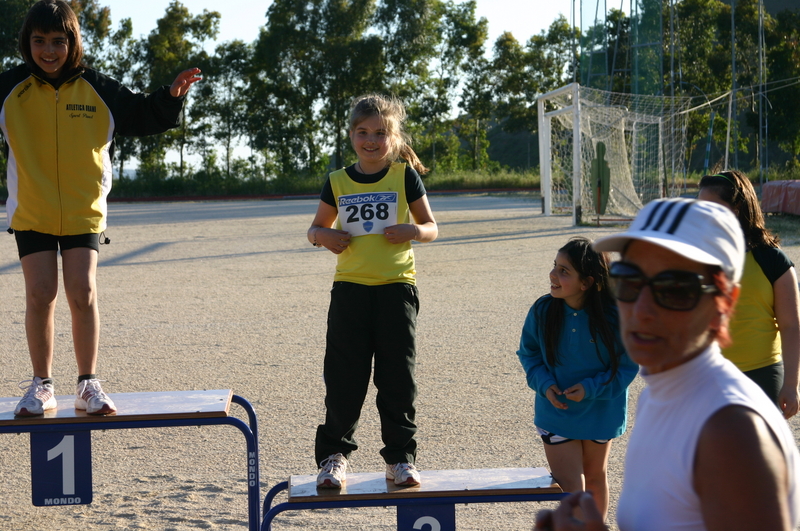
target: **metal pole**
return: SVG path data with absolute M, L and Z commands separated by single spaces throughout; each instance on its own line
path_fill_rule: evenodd
M 542 197 L 543 215 L 550 216 L 552 212 L 551 207 L 552 203 L 551 168 L 550 124 L 545 114 L 544 100 L 540 97 L 537 101 L 539 132 L 539 157 L 540 179 L 540 192 Z
M 731 138 L 731 126 L 732 128 L 731 120 L 732 114 L 733 96 L 733 92 L 729 95 L 728 118 L 727 135 L 726 139 L 725 160 L 724 168 L 725 170 L 729 169 L 729 158 Z
M 581 222 L 582 190 L 582 169 L 581 146 L 581 121 L 580 88 L 580 84 L 573 84 L 573 186 L 573 225 L 577 225 Z
M 758 6 L 759 10 L 758 44 L 759 64 L 759 133 L 758 137 L 759 143 L 758 149 L 759 161 L 759 183 L 763 185 L 768 167 L 768 162 L 766 128 L 765 124 L 766 116 L 764 107 L 765 99 L 765 79 L 764 56 L 765 52 L 764 41 L 764 11 L 763 0 L 759 0 Z
M 577 0 L 572 1 L 573 20 L 573 24 L 571 30 L 573 37 L 573 56 L 572 60 L 573 66 L 573 82 L 576 83 L 579 81 L 578 72 L 578 45 L 576 33 L 574 30 L 575 26 L 581 27 L 578 20 L 576 10 L 576 4 Z M 581 10 L 582 8 L 582 0 L 581 1 Z
M 710 114 L 708 134 L 707 143 L 705 152 L 704 169 L 704 175 L 708 174 L 710 151 L 712 140 L 714 119 L 715 117 L 715 111 L 711 105 L 711 103 L 705 92 L 697 86 L 693 84 L 681 81 L 681 85 L 686 85 L 692 87 L 703 95 L 710 110 Z M 726 159 L 726 168 L 727 166 L 727 157 Z
M 708 136 L 705 154 L 704 167 L 704 175 L 708 174 L 710 151 L 712 141 L 713 127 L 715 115 L 715 111 L 712 109 L 710 114 L 709 125 Z
M 735 56 L 736 52 L 735 41 L 735 0 L 731 0 L 731 43 L 732 65 L 732 89 L 731 98 L 732 106 L 736 106 L 736 60 Z M 736 147 L 736 143 L 734 141 L 734 163 L 737 168 L 738 166 L 738 151 Z M 735 124 L 729 124 L 729 132 L 732 125 L 736 131 Z M 726 170 L 728 167 L 726 162 L 726 164 Z
M 675 9 L 674 0 L 670 0 L 669 4 L 670 10 L 670 80 L 671 102 L 670 115 L 674 117 L 675 115 L 675 84 L 674 79 L 675 75 L 675 46 L 674 11 Z M 676 161 L 674 156 L 670 156 L 671 162 L 671 174 L 674 179 Z M 675 138 L 675 123 L 674 119 L 670 119 L 670 124 L 672 131 L 670 130 L 671 138 Z

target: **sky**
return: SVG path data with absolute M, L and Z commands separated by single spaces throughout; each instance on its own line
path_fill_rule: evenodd
M 569 21 L 572 8 L 572 0 L 477 0 L 476 17 L 485 17 L 489 24 L 489 40 L 487 44 L 487 51 L 491 51 L 491 47 L 496 39 L 505 31 L 510 31 L 520 43 L 524 43 L 533 35 L 547 29 L 552 22 L 562 13 Z M 221 13 L 220 30 L 217 41 L 222 42 L 239 39 L 249 43 L 257 39 L 259 28 L 267 22 L 265 15 L 272 0 L 182 0 L 183 5 L 187 7 L 192 14 L 200 14 L 204 9 Z M 119 21 L 124 18 L 132 19 L 134 37 L 146 35 L 155 28 L 157 19 L 163 16 L 171 0 L 99 0 L 99 5 L 111 7 L 112 28 L 116 29 Z

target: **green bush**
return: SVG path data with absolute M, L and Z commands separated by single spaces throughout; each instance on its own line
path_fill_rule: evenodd
M 135 178 L 122 177 L 114 180 L 111 197 L 117 199 L 165 198 L 176 197 L 226 197 L 288 195 L 318 195 L 328 174 L 303 175 L 299 174 L 266 177 L 274 172 L 272 167 L 260 167 L 247 159 L 237 159 L 231 164 L 230 177 L 218 165 L 211 165 L 207 168 L 189 169 L 185 177 L 180 177 L 174 164 L 154 164 L 140 167 Z M 461 170 L 442 170 L 441 166 L 422 178 L 428 191 L 456 190 L 517 189 L 531 190 L 540 188 L 540 175 L 535 171 L 524 172 L 495 168 L 483 171 Z M 774 167 L 768 173 L 768 180 L 800 180 L 800 168 Z M 685 176 L 689 185 L 696 185 L 702 177 L 702 173 L 694 172 Z M 0 178 L 0 201 L 8 196 L 4 173 Z M 756 186 L 759 182 L 758 170 L 747 172 Z
M 490 172 L 465 171 L 441 172 L 436 171 L 424 177 L 424 183 L 427 190 L 462 190 L 485 189 L 529 189 L 540 188 L 540 179 L 538 173 L 530 172 L 517 172 L 506 170 L 502 170 Z

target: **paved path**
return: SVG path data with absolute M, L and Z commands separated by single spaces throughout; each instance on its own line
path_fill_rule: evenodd
M 263 491 L 293 474 L 313 474 L 313 437 L 323 417 L 322 363 L 327 302 L 336 257 L 308 245 L 304 235 L 316 209 L 317 200 L 111 204 L 110 246 L 102 246 L 98 276 L 102 328 L 99 372 L 109 393 L 230 388 L 252 402 L 259 414 Z M 557 249 L 575 234 L 596 238 L 617 228 L 572 228 L 567 217 L 542 217 L 540 203 L 524 196 L 431 196 L 431 204 L 441 230 L 438 241 L 415 246 L 421 299 L 419 326 L 419 467 L 445 469 L 547 466 L 541 443 L 532 433 L 532 398 L 515 354 L 524 317 L 534 300 L 549 289 L 547 276 Z M 243 437 L 230 427 L 93 432 L 95 502 L 88 506 L 40 508 L 31 506 L 28 436 L 0 436 L 0 466 L 4 487 L 0 510 L 0 529 L 119 530 L 246 529 L 246 509 Z M 0 234 L 0 358 L 2 362 L 2 396 L 21 394 L 15 386 L 30 374 L 25 338 L 23 282 L 13 237 Z M 390 530 L 396 528 L 394 508 L 285 513 L 276 520 L 276 530 Z M 536 504 L 494 504 L 458 507 L 457 516 L 460 530 L 531 529 Z M 357 437 L 362 448 L 351 457 L 352 469 L 359 472 L 381 471 L 379 425 L 372 391 L 367 399 Z M 57 309 L 55 371 L 57 394 L 69 394 L 76 374 L 67 307 L 62 291 Z M 613 514 L 620 487 L 626 436 L 615 442 L 609 464 Z M 785 249 L 795 262 L 800 262 L 800 246 Z M 631 397 L 638 396 L 642 381 L 635 380 Z

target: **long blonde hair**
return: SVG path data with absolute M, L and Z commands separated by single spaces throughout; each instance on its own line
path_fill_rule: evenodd
M 379 94 L 366 94 L 356 98 L 351 102 L 349 128 L 350 132 L 354 131 L 357 126 L 366 119 L 375 116 L 379 116 L 386 131 L 388 150 L 387 162 L 394 162 L 402 158 L 421 175 L 428 173 L 429 169 L 425 167 L 411 147 L 411 139 L 404 129 L 404 125 L 407 115 L 405 108 L 401 100 L 393 96 L 387 96 Z

